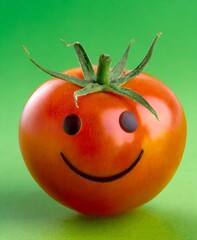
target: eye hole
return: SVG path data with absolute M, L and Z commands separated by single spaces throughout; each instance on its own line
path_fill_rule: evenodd
M 70 135 L 74 135 L 80 130 L 81 126 L 81 121 L 79 117 L 75 114 L 70 114 L 66 116 L 63 123 L 63 128 L 66 133 Z
M 126 111 L 122 113 L 119 118 L 119 122 L 122 129 L 126 132 L 130 133 L 134 132 L 137 128 L 138 127 L 138 123 L 136 118 L 134 114 L 130 112 Z

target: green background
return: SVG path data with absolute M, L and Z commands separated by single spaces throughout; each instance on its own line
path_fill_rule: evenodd
M 82 1 L 73 0 L 37 1 L 20 0 L 16 1 L 4 0 L 0 4 L 0 54 L 1 58 L 0 65 L 0 203 L 0 240 L 10 240 L 43 239 L 41 240 L 60 239 L 172 239 L 197 239 L 197 150 L 196 140 L 197 132 L 197 95 L 197 0 L 184 1 L 172 0 L 161 1 L 155 0 L 133 1 L 129 0 L 117 1 L 92 1 L 88 0 Z M 61 71 L 78 65 L 73 49 L 65 47 L 58 39 L 63 38 L 68 42 L 80 41 L 86 49 L 93 63 L 97 63 L 98 55 L 103 52 L 111 55 L 114 63 L 116 62 L 132 37 L 136 40 L 129 58 L 127 67 L 132 68 L 138 64 L 146 52 L 156 34 L 161 31 L 163 34 L 157 44 L 151 61 L 145 70 L 163 81 L 174 91 L 182 103 L 186 113 L 188 125 L 188 131 L 187 144 L 182 162 L 175 176 L 168 186 L 153 200 L 142 207 L 124 215 L 107 218 L 90 218 L 81 215 L 60 205 L 45 194 L 30 176 L 22 159 L 18 144 L 17 131 L 20 115 L 24 105 L 31 93 L 42 83 L 50 77 L 31 64 L 22 50 L 20 45 L 24 43 L 35 59 L 45 66 L 52 70 Z

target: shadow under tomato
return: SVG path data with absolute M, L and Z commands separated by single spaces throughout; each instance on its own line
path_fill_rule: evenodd
M 12 239 L 13 234 L 17 233 L 19 237 L 14 239 L 21 239 L 20 236 L 25 236 L 26 239 L 35 235 L 37 240 L 40 239 L 44 240 L 46 239 L 57 240 L 68 239 L 93 240 L 100 239 L 104 240 L 117 239 L 126 239 L 166 240 L 170 239 L 177 240 L 185 239 L 185 235 L 189 239 L 191 239 L 191 230 L 195 228 L 195 221 L 189 220 L 187 216 L 181 215 L 181 213 L 175 211 L 169 213 L 167 207 L 165 211 L 164 210 L 152 205 L 146 205 L 128 213 L 112 217 L 91 217 L 82 215 L 62 206 L 47 196 L 44 192 L 37 190 L 33 192 L 30 189 L 28 192 L 8 193 L 1 197 L 1 218 L 3 221 L 0 228 L 5 230 L 4 231 L 6 239 Z M 180 223 L 182 229 L 181 230 L 176 226 Z M 190 224 L 185 224 L 189 221 Z
M 125 239 L 123 240 L 131 239 L 135 239 L 142 240 L 140 239 L 153 240 L 166 240 L 171 239 L 178 240 L 182 239 L 179 234 L 167 220 L 167 218 L 156 213 L 151 212 L 148 208 L 142 207 L 126 214 L 121 215 L 113 217 L 102 218 L 90 217 L 79 215 L 74 216 L 64 221 L 65 228 L 60 235 L 63 236 L 64 234 L 71 237 L 69 239 L 81 239 L 79 240 L 100 239 L 104 240 L 111 239 Z M 56 239 L 58 240 L 62 238 L 61 237 Z

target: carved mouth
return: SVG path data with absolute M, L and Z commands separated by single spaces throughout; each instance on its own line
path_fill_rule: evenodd
M 92 181 L 99 182 L 110 182 L 118 179 L 121 178 L 130 172 L 138 163 L 141 159 L 143 155 L 144 151 L 142 149 L 138 156 L 136 160 L 126 169 L 119 173 L 114 175 L 105 177 L 93 176 L 86 173 L 78 169 L 69 162 L 67 158 L 66 158 L 62 152 L 60 154 L 62 158 L 69 168 L 74 172 L 82 177 Z

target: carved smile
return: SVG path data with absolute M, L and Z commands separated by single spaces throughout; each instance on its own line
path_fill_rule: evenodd
M 74 172 L 82 177 L 92 181 L 99 182 L 108 182 L 116 180 L 122 177 L 131 171 L 138 163 L 142 157 L 144 152 L 142 149 L 141 151 L 137 158 L 128 168 L 121 172 L 117 174 L 110 176 L 105 177 L 93 176 L 83 172 L 72 165 L 64 155 L 62 152 L 60 154 L 62 158 L 69 168 Z

